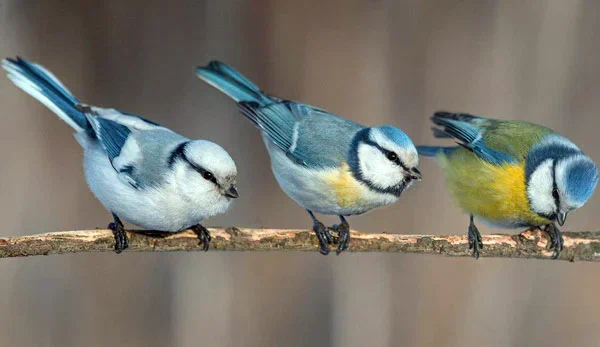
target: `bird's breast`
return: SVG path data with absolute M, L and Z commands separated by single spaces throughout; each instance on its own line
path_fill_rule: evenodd
M 499 225 L 540 225 L 546 221 L 531 211 L 526 189 L 524 163 L 495 165 L 479 159 L 473 159 L 467 154 L 458 154 L 456 157 L 445 159 L 445 168 L 446 178 L 450 192 L 458 203 L 460 207 L 468 212 Z
M 366 203 L 364 193 L 364 188 L 362 184 L 354 178 L 347 163 L 343 163 L 339 168 L 333 169 L 325 174 L 325 180 L 330 187 L 331 191 L 335 197 L 338 205 L 344 208 L 351 208 L 364 205 Z

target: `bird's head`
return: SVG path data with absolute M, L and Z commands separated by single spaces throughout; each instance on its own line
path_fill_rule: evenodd
M 556 222 L 562 226 L 565 222 L 567 216 L 570 212 L 583 206 L 593 193 L 596 187 L 599 178 L 597 168 L 594 162 L 566 138 L 557 135 L 553 135 L 543 140 L 538 146 L 532 149 L 526 160 L 527 194 L 532 211 L 545 218 Z
M 238 197 L 237 186 L 237 170 L 234 161 L 222 147 L 212 142 L 201 140 L 184 142 L 174 149 L 169 164 L 175 172 L 174 178 L 181 192 L 192 204 L 209 211 L 210 215 L 224 212 L 232 200 Z
M 371 190 L 381 193 L 398 196 L 415 181 L 421 180 L 421 174 L 417 168 L 419 158 L 414 144 L 406 134 L 393 126 L 386 125 L 384 126 L 363 129 L 356 134 L 352 142 L 348 161 L 352 172 L 356 179 L 367 185 Z

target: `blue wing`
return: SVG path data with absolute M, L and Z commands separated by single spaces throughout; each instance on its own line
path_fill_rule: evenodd
M 107 119 L 101 118 L 97 118 L 97 122 L 98 126 L 96 130 L 96 134 L 106 152 L 111 160 L 119 156 L 124 145 L 132 131 L 129 128 L 123 125 Z
M 104 150 L 114 169 L 122 180 L 137 189 L 153 186 L 157 186 L 164 181 L 164 174 L 168 167 L 168 162 L 173 148 L 178 144 L 188 139 L 163 127 L 155 126 L 136 116 L 123 115 L 119 118 L 113 110 L 101 110 L 102 114 L 86 113 L 93 130 L 96 139 Z M 110 118 L 105 118 L 102 113 Z
M 493 164 L 500 165 L 504 163 L 512 163 L 517 162 L 517 159 L 506 153 L 491 148 L 485 145 L 484 140 L 486 127 L 492 125 L 494 121 L 486 118 L 466 114 L 445 112 L 436 112 L 432 118 L 432 122 L 443 128 L 433 128 L 435 137 L 442 138 L 453 138 L 457 140 L 459 145 L 470 150 L 482 159 L 487 161 Z M 426 156 L 436 152 L 434 147 L 420 147 L 419 152 Z M 439 150 L 448 151 L 448 148 L 443 149 L 439 147 Z
M 136 189 L 140 189 L 142 186 L 136 176 L 136 170 L 134 165 L 128 163 L 124 165 L 116 162 L 116 158 L 120 156 L 121 152 L 132 132 L 127 126 L 118 123 L 112 120 L 100 117 L 90 113 L 91 109 L 89 107 L 85 114 L 92 128 L 95 137 L 100 143 L 112 165 L 114 170 L 118 172 L 121 179 Z
M 86 112 L 86 115 L 98 140 L 108 156 L 111 162 L 120 155 L 121 151 L 132 131 L 127 126 L 105 118 L 94 116 Z
M 126 116 L 133 117 L 138 119 L 145 123 L 146 123 L 151 126 L 159 126 L 161 125 L 157 123 L 149 120 L 140 116 L 125 112 L 121 111 L 117 111 L 119 112 Z
M 339 117 L 317 108 L 311 106 L 290 101 L 282 101 L 262 107 L 256 102 L 242 102 L 238 104 L 242 113 L 256 125 L 271 142 L 297 164 L 312 168 L 318 168 L 337 167 L 346 159 L 352 138 L 363 126 Z

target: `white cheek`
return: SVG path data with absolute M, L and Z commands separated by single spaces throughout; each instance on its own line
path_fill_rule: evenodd
M 553 163 L 552 159 L 548 159 L 540 164 L 531 175 L 527 191 L 532 210 L 538 213 L 547 214 L 549 215 L 554 213 L 556 209 L 555 202 L 552 194 L 553 186 L 553 178 L 552 169 Z
M 383 188 L 394 187 L 403 181 L 404 176 L 401 168 L 386 158 L 382 152 L 375 147 L 364 144 L 359 144 L 358 153 L 360 167 L 363 177 L 376 186 Z
M 199 215 L 203 219 L 209 218 L 218 214 L 225 212 L 231 204 L 231 200 L 228 199 L 221 194 L 218 187 L 213 183 L 205 179 L 198 173 L 193 170 L 186 169 L 186 165 L 177 165 L 174 175 L 177 189 L 186 202 L 187 209 L 194 211 L 194 214 Z
M 177 168 L 177 184 L 181 192 L 190 200 L 195 201 L 200 197 L 204 197 L 213 191 L 217 190 L 216 186 L 211 182 L 205 179 L 196 171 L 185 168 L 186 165 L 182 165 Z
M 406 148 L 400 149 L 397 150 L 397 154 L 398 154 L 400 158 L 408 168 L 415 168 L 417 167 L 419 163 L 418 154 L 415 147 L 407 147 Z

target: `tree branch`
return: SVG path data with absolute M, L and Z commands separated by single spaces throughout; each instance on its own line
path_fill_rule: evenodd
M 111 230 L 96 230 L 56 232 L 36 235 L 4 238 L 0 238 L 0 258 L 87 252 L 112 252 L 114 248 L 114 239 Z M 317 251 L 317 240 L 312 231 L 297 230 L 227 228 L 211 228 L 212 239 L 210 251 Z M 470 255 L 466 236 L 405 235 L 397 234 L 374 234 L 353 232 L 349 252 L 389 252 L 435 254 L 456 257 L 465 257 Z M 484 248 L 481 253 L 481 257 L 516 258 L 530 258 L 549 259 L 554 252 L 547 249 L 549 238 L 545 232 L 528 230 L 516 235 L 483 235 Z M 167 233 L 147 231 L 128 231 L 130 245 L 127 252 L 172 251 L 196 251 L 201 250 L 198 239 L 192 231 L 185 231 L 177 233 Z M 600 232 L 564 232 L 564 249 L 558 259 L 565 260 L 600 261 Z

